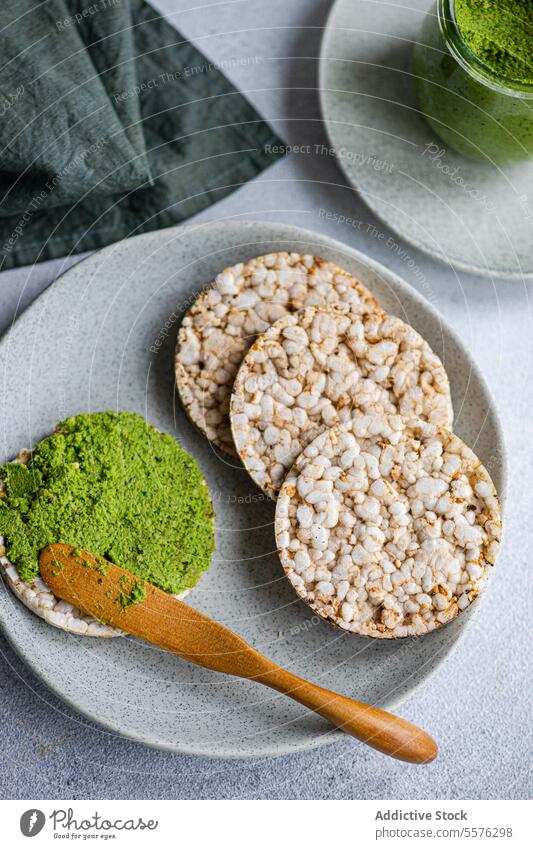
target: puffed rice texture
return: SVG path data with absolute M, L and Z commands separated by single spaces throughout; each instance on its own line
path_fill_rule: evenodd
M 378 302 L 356 278 L 330 261 L 306 254 L 278 252 L 240 263 L 221 272 L 212 284 L 199 295 L 184 317 L 178 335 L 175 360 L 176 383 L 182 402 L 191 420 L 210 441 L 229 454 L 236 456 L 229 421 L 229 400 L 235 376 L 246 353 L 259 334 L 283 316 L 308 306 L 347 303 L 362 314 L 379 308 Z
M 436 425 L 389 415 L 355 415 L 352 420 L 322 433 L 302 452 L 284 482 L 276 506 L 275 532 L 281 563 L 294 589 L 319 615 L 349 632 L 375 638 L 392 638 L 422 635 L 445 625 L 473 603 L 485 585 L 497 557 L 501 536 L 500 508 L 495 488 L 484 466 L 458 436 Z
M 397 413 L 407 418 L 417 417 L 445 427 L 452 427 L 453 413 L 449 382 L 441 361 L 417 332 L 398 318 L 377 310 L 361 316 L 347 307 L 309 307 L 279 320 L 256 341 L 246 356 L 235 381 L 231 404 L 231 421 L 234 441 L 240 456 L 252 478 L 262 490 L 275 499 L 285 476 L 302 449 L 322 430 L 348 420 L 355 411 L 366 413 Z

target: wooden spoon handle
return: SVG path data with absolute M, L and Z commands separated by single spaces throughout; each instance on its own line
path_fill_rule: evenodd
M 430 763 L 437 756 L 438 748 L 431 736 L 416 726 L 388 712 L 359 702 L 333 692 L 299 678 L 291 673 L 276 666 L 264 658 L 267 664 L 272 665 L 270 670 L 254 679 L 286 695 L 315 712 L 348 734 L 385 754 L 400 760 L 416 764 Z
M 224 673 L 257 681 L 286 695 L 317 713 L 345 732 L 389 756 L 413 763 L 427 763 L 437 755 L 437 746 L 429 735 L 404 720 L 382 710 L 362 704 L 308 682 L 279 667 L 226 627 L 155 587 L 142 581 L 146 594 L 145 600 L 128 606 L 119 601 L 138 581 L 131 573 L 112 563 L 101 564 L 90 552 L 77 552 L 69 545 L 55 544 L 45 547 L 40 556 L 40 568 L 42 577 L 55 594 L 88 613 L 196 664 Z

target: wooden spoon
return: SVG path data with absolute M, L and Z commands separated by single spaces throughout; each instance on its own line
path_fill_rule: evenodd
M 427 733 L 404 720 L 382 710 L 363 704 L 310 683 L 281 668 L 248 645 L 244 640 L 224 626 L 118 566 L 64 544 L 45 546 L 40 556 L 40 569 L 42 577 L 54 594 L 104 622 L 128 632 L 200 666 L 261 683 L 288 696 L 321 716 L 340 729 L 379 751 L 398 759 L 417 764 L 429 763 L 437 756 L 437 745 Z M 135 590 L 142 595 L 146 597 L 134 603 Z

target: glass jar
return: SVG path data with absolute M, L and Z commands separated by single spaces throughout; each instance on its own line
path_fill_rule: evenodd
M 458 29 L 455 16 L 454 0 L 437 0 L 436 6 L 426 15 L 415 49 L 414 62 L 419 107 L 433 129 L 445 143 L 460 153 L 473 158 L 501 163 L 525 160 L 533 156 L 533 85 L 520 83 L 496 73 L 485 65 L 469 48 Z

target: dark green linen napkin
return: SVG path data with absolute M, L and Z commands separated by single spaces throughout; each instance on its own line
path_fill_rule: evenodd
M 0 270 L 100 247 L 127 236 L 178 223 L 227 195 L 273 162 L 280 155 L 271 151 L 280 141 L 244 96 L 234 88 L 221 71 L 142 0 L 18 0 L 0 12 Z M 253 57 L 236 57 L 239 63 L 259 61 Z

